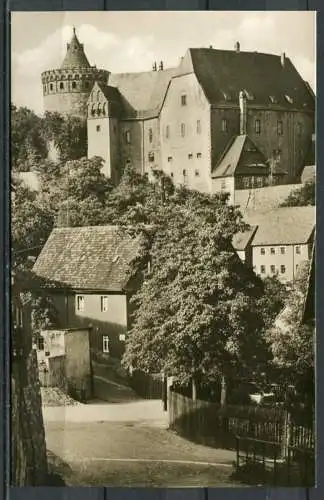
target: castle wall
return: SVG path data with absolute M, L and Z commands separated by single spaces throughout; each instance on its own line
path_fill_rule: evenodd
M 130 163 L 138 173 L 144 173 L 143 162 L 143 152 L 144 130 L 144 125 L 143 120 L 124 120 L 119 123 L 120 164 L 121 171 L 123 171 L 127 164 Z
M 195 75 L 189 74 L 171 80 L 160 116 L 161 165 L 163 170 L 172 177 L 176 185 L 185 185 L 189 188 L 205 192 L 209 192 L 211 188 L 210 184 L 211 160 L 210 119 L 210 106 Z
M 296 181 L 303 164 L 304 159 L 308 150 L 314 129 L 314 119 L 311 114 L 294 111 L 268 110 L 261 109 L 255 110 L 248 112 L 247 129 L 247 133 L 261 151 L 265 154 L 266 158 L 271 158 L 274 149 L 281 149 L 280 164 L 287 173 L 285 180 L 287 183 Z M 255 130 L 255 120 L 260 119 L 260 132 L 258 135 Z M 282 135 L 278 135 L 278 121 L 282 122 Z
M 231 139 L 239 134 L 239 125 L 240 117 L 239 108 L 235 109 L 229 107 L 217 108 L 211 108 L 211 114 L 210 118 L 211 122 L 211 146 L 212 168 L 215 167 L 220 158 Z
M 158 117 L 153 119 L 143 121 L 143 167 L 144 173 L 148 173 L 150 177 L 153 168 L 162 169 L 161 162 L 161 155 L 160 132 L 160 125 Z
M 60 93 L 48 94 L 44 96 L 44 107 L 46 111 L 53 112 L 57 112 L 64 115 L 71 115 L 86 119 L 87 113 L 87 101 L 89 96 L 89 92 L 85 93 L 77 92 L 70 93 L 66 92 L 64 93 Z

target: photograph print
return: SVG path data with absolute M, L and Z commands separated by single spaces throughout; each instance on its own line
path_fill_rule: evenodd
M 17 486 L 224 487 L 310 487 L 315 485 L 316 402 L 315 397 L 315 234 L 316 12 L 219 11 L 211 12 L 92 12 L 13 12 L 11 20 L 11 484 Z

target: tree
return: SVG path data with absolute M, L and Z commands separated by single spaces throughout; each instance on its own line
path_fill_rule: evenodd
M 130 330 L 123 362 L 125 366 L 152 372 L 160 371 L 175 376 L 182 385 L 192 381 L 194 397 L 198 383 L 210 382 L 243 374 L 247 367 L 258 364 L 258 351 L 267 348 L 260 332 L 266 323 L 256 306 L 263 293 L 263 283 L 254 273 L 242 264 L 231 244 L 233 234 L 245 228 L 240 213 L 226 203 L 226 195 L 206 195 L 181 189 L 166 197 L 161 175 L 155 186 L 154 194 L 147 197 L 144 204 L 139 203 L 131 208 L 128 215 L 128 224 L 140 226 L 141 233 L 145 235 L 146 242 L 143 246 L 143 255 L 153 260 L 152 272 L 133 299 L 135 306 L 134 321 Z
M 12 205 L 11 222 L 12 252 L 13 264 L 30 267 L 31 263 L 27 260 L 29 256 L 37 256 L 41 248 L 47 239 L 52 229 L 54 220 L 51 213 L 47 210 L 46 206 L 41 206 L 37 198 L 37 195 L 22 183 L 19 179 L 13 178 L 12 183 Z
M 288 206 L 292 207 L 293 206 L 306 206 L 310 205 L 315 206 L 316 191 L 316 187 L 315 182 L 313 179 L 312 181 L 307 182 L 300 187 L 292 191 L 287 198 L 281 205 L 283 207 Z
M 80 118 L 72 116 L 68 116 L 66 117 L 58 113 L 46 112 L 43 121 L 43 125 L 46 139 L 53 142 L 59 153 L 59 158 L 61 163 L 72 160 L 77 160 L 87 155 L 87 129 L 86 122 Z
M 18 108 L 11 104 L 11 163 L 13 168 L 18 171 L 29 171 L 33 165 L 47 157 L 48 152 L 46 140 L 44 136 L 43 129 L 42 119 L 29 109 L 24 107 Z
M 293 289 L 286 299 L 284 308 L 275 323 L 274 327 L 269 329 L 267 333 L 267 337 L 273 356 L 274 364 L 281 370 L 284 380 L 288 383 L 294 382 L 297 387 L 304 387 L 307 380 L 309 384 L 303 395 L 307 399 L 314 396 L 314 369 L 315 347 L 315 329 L 313 325 L 306 324 L 302 324 L 302 315 L 307 287 L 309 271 L 309 263 L 305 261 L 304 265 L 300 265 L 298 278 L 295 283 Z

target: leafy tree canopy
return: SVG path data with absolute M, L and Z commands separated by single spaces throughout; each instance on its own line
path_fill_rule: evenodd
M 222 374 L 239 376 L 246 368 L 258 363 L 258 353 L 267 349 L 262 334 L 266 322 L 258 306 L 264 298 L 264 284 L 255 274 L 241 263 L 232 246 L 233 235 L 246 227 L 239 212 L 233 207 L 227 205 L 225 195 L 210 196 L 184 189 L 165 191 L 165 177 L 161 174 L 144 203 L 136 202 L 123 216 L 123 221 L 133 227 L 139 227 L 148 242 L 143 252 L 147 259 L 152 259 L 152 271 L 141 288 L 133 298 L 135 305 L 134 321 L 128 339 L 124 361 L 125 365 L 151 372 L 162 371 L 176 376 L 179 382 L 184 384 L 195 378 L 200 381 L 214 381 Z M 269 308 L 265 299 L 262 307 L 269 314 Z M 276 306 L 270 305 L 277 313 Z
M 284 207 L 287 206 L 306 206 L 310 205 L 314 206 L 315 204 L 316 192 L 316 188 L 315 181 L 313 180 L 307 182 L 300 187 L 291 192 L 285 201 L 280 205 Z

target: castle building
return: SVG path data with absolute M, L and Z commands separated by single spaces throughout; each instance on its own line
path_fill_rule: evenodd
M 110 72 L 91 66 L 84 52 L 83 44 L 80 43 L 76 35 L 75 29 L 73 29 L 73 35 L 71 41 L 67 45 L 67 52 L 60 68 L 47 70 L 42 73 L 41 77 L 43 88 L 44 107 L 46 111 L 60 113 L 64 115 L 72 115 L 77 116 L 86 120 L 87 114 L 87 103 L 91 89 L 96 81 L 107 85 Z
M 61 68 L 43 73 L 45 109 L 80 115 L 85 112 L 85 104 L 87 99 L 88 156 L 101 156 L 104 160 L 104 173 L 117 182 L 126 164 L 132 164 L 138 172 L 150 174 L 153 169 L 160 169 L 172 177 L 175 184 L 210 193 L 237 190 L 299 181 L 311 143 L 315 120 L 315 97 L 309 85 L 302 78 L 288 57 L 241 50 L 238 41 L 233 50 L 218 50 L 211 48 L 189 48 L 177 67 L 165 68 L 163 62 L 146 72 L 114 74 L 91 67 L 74 32 Z

